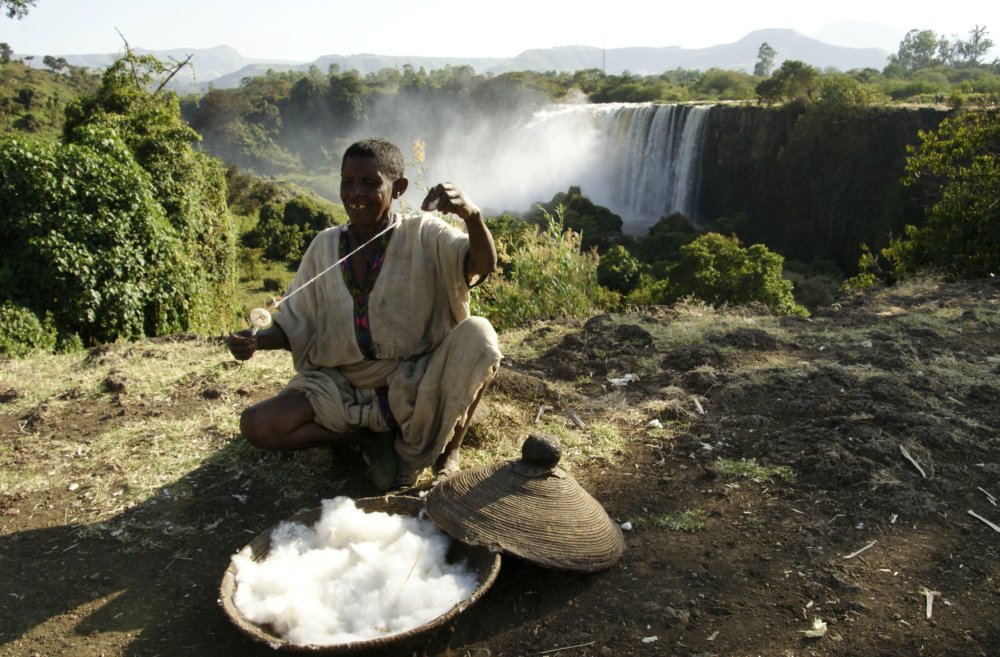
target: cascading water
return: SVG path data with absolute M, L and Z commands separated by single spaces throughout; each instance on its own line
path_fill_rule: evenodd
M 623 218 L 626 232 L 640 232 L 671 213 L 680 212 L 697 224 L 700 219 L 697 206 L 701 147 L 711 107 L 694 105 L 622 104 L 602 104 L 567 105 L 538 111 L 528 123 L 517 130 L 494 156 L 494 163 L 513 157 L 512 148 L 521 164 L 519 170 L 527 173 L 537 167 L 545 173 L 532 173 L 525 179 L 538 182 L 543 178 L 555 188 L 535 192 L 535 198 L 542 200 L 573 185 L 580 186 L 584 194 L 597 204 L 607 207 Z M 532 152 L 532 160 L 525 162 L 523 152 Z M 512 189 L 524 189 L 523 185 L 512 185 Z
M 468 115 L 448 115 L 446 107 L 409 108 L 409 125 L 403 127 L 398 113 L 388 113 L 385 122 L 369 126 L 404 145 L 419 137 L 427 143 L 429 182 L 452 180 L 459 183 L 487 212 L 524 211 L 578 185 L 585 196 L 622 217 L 625 232 L 642 233 L 662 217 L 679 211 L 697 224 L 701 219 L 697 208 L 701 147 L 712 107 L 680 104 L 624 103 L 594 104 L 581 103 L 550 106 L 519 119 L 508 112 L 472 120 Z
M 606 147 L 606 168 L 608 189 L 606 203 L 627 222 L 640 226 L 650 226 L 663 216 L 679 211 L 697 224 L 699 218 L 696 205 L 700 170 L 700 148 L 710 107 L 681 105 L 620 106 L 604 116 Z

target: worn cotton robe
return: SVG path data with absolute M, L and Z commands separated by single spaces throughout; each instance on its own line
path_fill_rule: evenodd
M 297 374 L 285 389 L 303 391 L 316 413 L 316 422 L 336 433 L 363 428 L 384 432 L 390 428 L 374 390 L 387 385 L 390 410 L 401 430 L 394 448 L 410 469 L 421 469 L 433 463 L 451 437 L 457 424 L 466 420 L 469 406 L 494 374 L 501 358 L 495 331 L 487 320 L 469 315 L 470 293 L 464 267 L 469 248 L 468 235 L 433 216 L 425 215 L 403 220 L 392 230 L 383 263 L 368 299 L 368 321 L 376 359 L 365 359 L 355 334 L 354 300 L 339 268 L 332 269 L 298 292 L 298 288 L 345 255 L 340 253 L 340 234 L 347 226 L 333 227 L 320 232 L 308 247 L 287 298 L 273 318 L 288 337 Z

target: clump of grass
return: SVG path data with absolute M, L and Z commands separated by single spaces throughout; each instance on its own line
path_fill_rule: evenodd
M 676 531 L 692 532 L 704 530 L 706 528 L 706 524 L 703 519 L 706 513 L 703 509 L 690 509 L 683 511 L 663 514 L 651 517 L 650 520 L 653 525 L 659 528 L 664 528 Z
M 563 227 L 564 207 L 558 206 L 554 216 L 543 211 L 547 224 L 540 232 L 518 230 L 509 235 L 498 229 L 495 234 L 502 271 L 490 277 L 473 298 L 473 313 L 490 318 L 498 332 L 537 320 L 561 317 L 585 317 L 614 304 L 614 294 L 599 285 L 597 279 L 598 255 L 594 252 L 581 250 L 581 235 Z
M 760 482 L 778 479 L 791 482 L 795 480 L 794 470 L 787 466 L 765 466 L 760 464 L 754 459 L 742 459 L 738 460 L 722 458 L 715 461 L 713 468 L 721 477 L 732 479 L 742 478 Z

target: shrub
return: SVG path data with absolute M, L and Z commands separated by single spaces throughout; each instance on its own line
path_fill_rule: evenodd
M 598 281 L 601 285 L 619 293 L 626 294 L 630 292 L 639 285 L 642 267 L 638 260 L 631 255 L 622 245 L 615 245 L 600 258 L 597 272 Z
M 501 269 L 485 282 L 473 299 L 473 313 L 489 318 L 498 331 L 522 325 L 534 320 L 561 317 L 586 317 L 615 303 L 614 295 L 599 285 L 597 279 L 598 258 L 595 252 L 582 252 L 580 245 L 580 235 L 570 230 L 563 230 L 563 206 L 557 206 L 554 216 L 545 212 L 547 224 L 544 230 L 527 232 L 517 230 L 509 233 L 524 241 L 515 251 L 505 239 L 506 234 L 495 235 Z
M 77 333 L 88 343 L 130 339 L 190 328 L 191 301 L 204 289 L 190 267 L 190 258 L 153 194 L 150 178 L 135 161 L 125 144 L 110 130 L 92 127 L 82 129 L 77 143 L 66 145 L 32 145 L 13 139 L 0 145 L 0 214 L 7 219 L 0 227 L 0 238 L 6 246 L 0 260 L 0 298 L 12 301 L 42 317 L 50 313 L 61 334 Z
M 690 295 L 712 305 L 761 302 L 777 313 L 805 315 L 806 310 L 794 302 L 791 282 L 782 277 L 783 257 L 758 243 L 743 249 L 736 238 L 723 236 L 716 233 L 706 233 L 681 248 L 681 258 L 671 269 L 665 302 L 672 303 Z
M 920 133 L 921 142 L 918 148 L 910 147 L 903 183 L 917 191 L 927 205 L 927 221 L 922 227 L 906 226 L 904 236 L 893 240 L 884 252 L 901 276 L 923 271 L 938 272 L 952 278 L 975 278 L 995 275 L 1000 269 L 1000 207 L 996 201 L 1000 196 L 1000 159 L 996 156 L 1000 142 L 1000 109 L 992 108 L 985 111 L 961 113 L 942 122 L 936 131 Z
M 37 352 L 50 352 L 55 348 L 57 341 L 55 328 L 52 324 L 51 317 L 42 322 L 35 313 L 24 307 L 5 301 L 0 306 L 0 325 L 3 329 L 0 333 L 0 353 L 16 359 Z

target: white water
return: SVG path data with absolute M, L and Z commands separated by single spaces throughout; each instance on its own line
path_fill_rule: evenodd
M 523 212 L 540 202 L 548 202 L 555 194 L 579 185 L 584 195 L 622 217 L 627 232 L 642 233 L 662 217 L 680 211 L 697 224 L 701 219 L 696 206 L 700 168 L 699 155 L 710 106 L 613 103 L 607 104 L 580 104 L 552 105 L 518 118 L 515 112 L 499 112 L 493 117 L 470 117 L 439 108 L 408 107 L 405 117 L 396 111 L 372 122 L 371 128 L 397 142 L 405 151 L 414 138 L 425 140 L 427 157 L 422 181 L 415 180 L 420 174 L 410 169 L 411 191 L 407 196 L 411 204 L 422 195 L 418 187 L 449 179 L 459 184 L 475 202 L 491 213 L 506 211 Z

